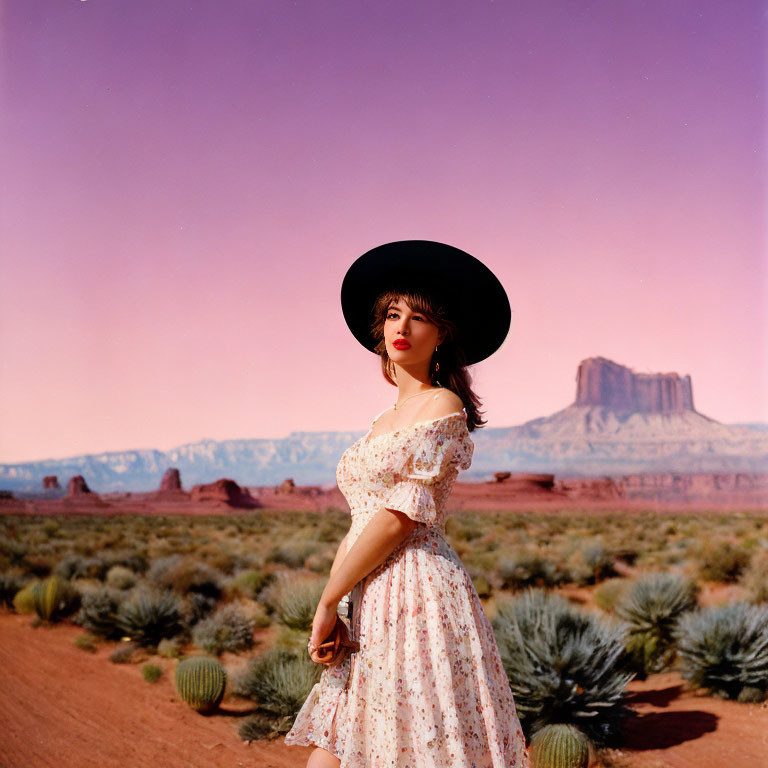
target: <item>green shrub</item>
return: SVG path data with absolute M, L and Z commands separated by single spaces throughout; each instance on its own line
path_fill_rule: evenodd
M 91 632 L 108 639 L 116 639 L 123 635 L 123 630 L 118 619 L 119 608 L 123 598 L 120 592 L 107 587 L 86 592 L 82 595 L 80 611 L 74 618 L 75 622 Z
M 252 700 L 262 709 L 279 718 L 288 718 L 295 717 L 313 687 L 319 680 L 323 667 L 315 663 L 309 657 L 305 649 L 304 653 L 297 653 L 281 648 L 271 648 L 252 660 L 246 671 L 237 677 L 233 684 L 233 689 L 236 694 Z
M 193 643 L 206 652 L 217 655 L 225 651 L 237 653 L 251 648 L 254 644 L 253 635 L 253 622 L 246 617 L 241 609 L 235 605 L 227 605 L 218 610 L 210 617 L 199 622 L 192 631 Z
M 532 751 L 535 768 L 588 768 L 590 757 L 590 742 L 586 735 L 572 724 L 551 724 L 543 727 L 534 734 L 532 740 Z
M 529 589 L 512 600 L 500 600 L 492 622 L 501 656 L 515 699 L 517 711 L 527 737 L 551 723 L 576 725 L 595 745 L 604 746 L 619 742 L 621 721 L 631 712 L 625 704 L 625 686 L 635 675 L 624 670 L 626 626 L 575 609 L 561 596 L 539 589 Z
M 104 578 L 107 568 L 105 564 L 101 559 L 93 557 L 85 557 L 78 555 L 71 555 L 58 562 L 54 567 L 53 574 L 59 576 L 65 580 L 71 580 L 83 578 L 101 580 Z
M 749 600 L 755 603 L 768 603 L 768 550 L 762 550 L 753 555 L 749 565 L 742 575 L 741 583 L 749 596 Z
M 248 717 L 243 720 L 238 729 L 240 739 L 249 743 L 260 740 L 271 740 L 277 738 L 281 734 L 290 730 L 290 724 L 286 729 L 281 722 L 281 718 L 258 713 Z
M 630 667 L 641 678 L 668 668 L 674 659 L 675 653 L 674 626 L 681 615 L 696 608 L 698 591 L 695 583 L 678 575 L 665 573 L 650 573 L 632 581 L 616 607 L 616 615 L 627 623 L 630 629 L 627 644 L 630 655 L 628 661 Z
M 97 653 L 96 637 L 90 633 L 84 632 L 79 635 L 75 638 L 74 643 L 79 649 L 92 653 Z
M 230 582 L 229 589 L 231 593 L 238 594 L 251 599 L 256 599 L 260 591 L 272 580 L 272 576 L 260 570 L 249 569 L 238 572 Z
M 708 541 L 700 546 L 696 555 L 698 561 L 700 578 L 709 581 L 736 582 L 749 562 L 749 553 L 740 546 L 736 545 L 729 541 Z
M 737 602 L 703 609 L 682 616 L 675 631 L 680 661 L 679 665 L 682 676 L 696 686 L 707 690 L 714 696 L 745 701 L 763 701 L 768 693 L 768 606 Z
M 260 594 L 260 599 L 268 610 L 272 611 L 279 622 L 294 629 L 307 630 L 311 629 L 315 612 L 325 586 L 325 580 L 313 578 L 297 577 L 291 573 L 283 573 Z
M 174 638 L 165 638 L 160 641 L 157 647 L 157 651 L 158 655 L 164 658 L 180 658 L 182 643 L 179 637 Z
M 162 677 L 163 671 L 160 667 L 150 664 L 145 664 L 141 669 L 143 679 L 150 683 L 155 683 Z
M 190 657 L 179 662 L 176 668 L 175 679 L 176 688 L 180 696 L 190 707 L 200 712 L 209 712 L 215 710 L 223 698 L 227 677 L 225 668 L 215 659 L 203 657 Z
M 148 580 L 158 586 L 172 589 L 180 595 L 185 595 L 189 592 L 194 592 L 215 600 L 220 597 L 223 575 L 217 570 L 206 564 L 178 555 L 172 555 L 167 557 L 159 558 L 153 561 L 147 573 Z
M 121 604 L 118 613 L 118 624 L 124 633 L 141 645 L 155 647 L 164 637 L 171 637 L 179 632 L 182 628 L 178 603 L 176 598 L 170 593 L 159 594 L 148 591 L 140 591 Z
M 106 574 L 106 583 L 112 588 L 123 591 L 130 589 L 135 586 L 137 579 L 136 574 L 130 569 L 121 565 L 113 565 Z
M 515 590 L 530 586 L 552 586 L 558 582 L 557 568 L 554 564 L 534 551 L 521 550 L 501 559 L 497 566 L 497 574 L 501 583 L 502 589 L 511 589 Z
M 614 569 L 614 564 L 615 556 L 606 547 L 601 540 L 584 543 L 580 550 L 580 556 L 585 568 L 589 570 L 591 574 L 590 583 L 595 583 L 609 577 L 618 575 Z
M 121 664 L 126 663 L 135 663 L 144 659 L 145 655 L 140 645 L 134 642 L 121 642 L 109 656 L 109 660 L 113 663 Z

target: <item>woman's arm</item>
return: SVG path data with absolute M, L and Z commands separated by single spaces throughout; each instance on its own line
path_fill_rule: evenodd
M 347 548 L 347 539 L 349 534 L 347 533 L 340 544 L 338 548 L 332 565 L 330 571 L 330 576 L 333 576 L 343 560 L 346 554 Z
M 417 523 L 402 512 L 381 508 L 370 520 L 342 560 L 336 571 L 333 570 L 321 597 L 320 604 L 327 608 L 335 608 L 343 597 L 360 581 L 384 561 L 410 534 Z

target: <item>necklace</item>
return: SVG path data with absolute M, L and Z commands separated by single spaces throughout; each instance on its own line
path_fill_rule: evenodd
M 394 410 L 397 410 L 403 406 L 407 401 L 416 396 L 424 394 L 428 392 L 432 392 L 443 389 L 443 387 L 438 387 L 430 389 L 424 390 L 408 397 L 401 403 L 397 403 L 393 406 Z

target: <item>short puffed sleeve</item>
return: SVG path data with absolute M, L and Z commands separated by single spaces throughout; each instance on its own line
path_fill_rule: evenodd
M 419 428 L 413 435 L 404 452 L 402 467 L 395 474 L 394 486 L 385 499 L 383 506 L 388 509 L 402 512 L 415 521 L 427 524 L 435 523 L 438 519 L 440 510 L 449 494 L 459 469 L 469 469 L 474 445 L 468 435 L 465 418 L 452 418 L 450 424 L 443 422 Z

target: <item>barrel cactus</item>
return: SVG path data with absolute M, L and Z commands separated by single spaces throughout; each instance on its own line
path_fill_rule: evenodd
M 222 700 L 226 683 L 226 671 L 222 664 L 215 659 L 206 657 L 191 657 L 181 661 L 177 666 L 175 676 L 175 682 L 178 693 L 187 704 L 198 712 L 208 712 L 216 709 Z
M 532 738 L 533 755 L 535 768 L 588 768 L 589 762 L 590 742 L 584 733 L 573 725 L 567 724 L 550 724 L 537 731 Z
M 33 593 L 34 607 L 35 611 L 42 620 L 50 622 L 58 619 L 69 612 L 75 607 L 76 593 L 70 584 L 59 576 L 54 575 L 35 585 Z

